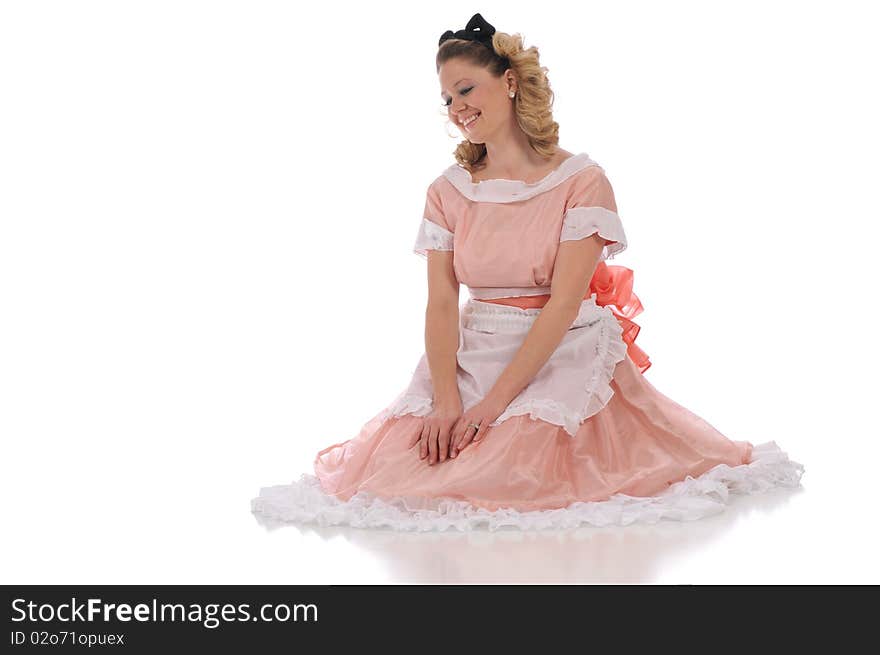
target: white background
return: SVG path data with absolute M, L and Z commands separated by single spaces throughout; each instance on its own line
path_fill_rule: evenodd
M 878 583 L 875 481 L 878 460 L 877 371 L 878 103 L 876 26 L 865 2 L 448 2 L 416 7 L 408 3 L 152 2 L 7 2 L 0 5 L 0 414 L 3 520 L 0 583 L 341 583 L 398 582 Z M 398 534 L 353 529 L 263 528 L 249 510 L 260 487 L 289 482 L 309 471 L 316 451 L 349 438 L 404 387 L 424 347 L 425 261 L 412 253 L 428 184 L 449 164 L 460 135 L 445 119 L 434 62 L 439 34 L 462 28 L 476 10 L 497 28 L 538 46 L 554 92 L 561 147 L 596 159 L 611 180 L 630 245 L 613 263 L 632 268 L 644 310 L 638 342 L 654 362 L 647 379 L 732 438 L 775 442 L 806 467 L 802 490 L 737 499 L 725 513 L 702 521 L 550 533 Z

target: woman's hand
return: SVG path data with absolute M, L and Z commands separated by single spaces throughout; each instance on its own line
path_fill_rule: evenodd
M 454 459 L 459 452 L 472 442 L 478 442 L 482 440 L 489 428 L 489 424 L 496 420 L 503 412 L 508 404 L 488 395 L 477 404 L 461 415 L 453 429 L 450 456 Z M 480 429 L 474 429 L 474 424 Z
M 419 443 L 419 458 L 424 459 L 428 456 L 428 464 L 432 465 L 438 461 L 443 461 L 449 456 L 452 429 L 461 415 L 462 409 L 460 398 L 456 400 L 444 403 L 435 403 L 433 411 L 423 418 L 421 430 L 417 432 L 409 444 L 409 449 Z

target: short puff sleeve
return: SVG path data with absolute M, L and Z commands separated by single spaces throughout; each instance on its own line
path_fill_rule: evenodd
M 600 261 L 611 258 L 626 249 L 627 241 L 621 220 L 618 215 L 613 189 L 602 168 L 597 165 L 588 167 L 576 175 L 568 198 L 559 241 L 583 239 L 597 232 L 606 242 L 600 255 Z
M 430 185 L 427 191 L 423 216 L 413 248 L 413 252 L 427 258 L 427 250 L 453 251 L 453 231 L 450 227 L 445 215 L 441 197 L 436 187 L 436 182 Z

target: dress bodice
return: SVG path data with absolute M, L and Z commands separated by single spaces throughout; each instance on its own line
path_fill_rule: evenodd
M 467 170 L 456 164 L 446 169 L 428 188 L 423 218 L 413 251 L 427 257 L 427 249 L 452 250 L 454 271 L 459 282 L 467 286 L 473 299 L 481 299 L 548 294 L 560 241 L 583 238 L 597 232 L 607 241 L 599 259 L 607 260 L 626 248 L 626 237 L 618 215 L 613 190 L 602 168 L 584 152 L 570 157 L 545 177 L 534 183 L 503 179 L 495 179 L 473 182 Z

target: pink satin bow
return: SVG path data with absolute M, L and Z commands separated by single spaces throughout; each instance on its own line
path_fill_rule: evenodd
M 609 265 L 604 261 L 600 261 L 590 283 L 590 293 L 596 292 L 596 304 L 603 306 L 608 306 L 617 318 L 623 329 L 622 339 L 627 343 L 627 350 L 630 357 L 643 374 L 652 364 L 647 353 L 634 343 L 641 327 L 632 320 L 644 310 L 638 297 L 633 291 L 634 270 L 618 265 Z

